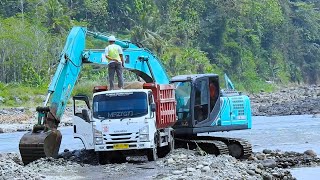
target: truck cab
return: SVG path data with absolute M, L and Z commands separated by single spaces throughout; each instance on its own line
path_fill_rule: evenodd
M 157 112 L 157 100 L 152 89 L 120 89 L 122 90 L 100 91 L 102 92 L 97 91 L 93 94 L 92 103 L 92 107 L 89 106 L 89 101 L 87 97 L 80 95 L 72 97 L 75 105 L 78 100 L 85 101 L 88 110 L 84 109 L 83 108 L 81 113 L 77 113 L 77 106 L 74 105 L 74 109 L 75 115 L 73 119 L 74 131 L 74 137 L 81 139 L 86 149 L 92 149 L 99 153 L 99 160 L 101 164 L 105 164 L 107 160 L 115 154 L 118 154 L 116 156 L 132 154 L 145 154 L 150 161 L 157 159 L 158 153 L 158 149 L 164 147 L 171 148 L 173 140 L 172 133 L 173 128 L 169 127 L 159 128 L 157 118 L 160 113 L 160 108 Z M 172 108 L 175 104 L 174 102 Z M 176 119 L 172 122 L 174 123 Z
M 109 91 L 96 93 L 93 97 L 93 113 L 92 117 L 96 131 L 95 136 L 95 151 L 107 151 L 120 150 L 153 148 L 154 142 L 154 132 L 156 132 L 155 121 L 155 105 L 151 90 L 146 90 L 142 89 L 140 90 L 133 90 Z

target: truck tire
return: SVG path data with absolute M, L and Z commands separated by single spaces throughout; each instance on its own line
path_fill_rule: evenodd
M 170 135 L 171 140 L 172 141 L 168 142 L 168 145 L 163 147 L 159 147 L 158 150 L 158 156 L 159 158 L 163 158 L 164 157 L 168 154 L 174 149 L 175 145 L 174 138 L 173 134 Z
M 98 161 L 100 165 L 104 165 L 108 163 L 109 160 L 105 152 L 98 152 Z
M 147 155 L 148 161 L 156 161 L 158 157 L 157 146 L 158 141 L 157 141 L 158 139 L 156 135 L 155 134 L 154 143 L 155 144 L 154 147 L 152 149 L 148 149 L 147 151 Z
M 148 161 L 156 161 L 158 157 L 157 152 L 157 147 L 155 147 L 151 149 L 148 149 L 147 154 Z
M 167 153 L 170 153 L 173 149 L 174 151 L 175 145 L 175 143 L 174 136 L 175 135 L 171 134 L 171 142 L 169 142 L 168 146 L 169 152 Z

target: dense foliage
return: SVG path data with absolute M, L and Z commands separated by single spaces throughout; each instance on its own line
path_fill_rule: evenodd
M 129 39 L 133 42 L 140 42 L 159 56 L 170 76 L 189 73 L 226 73 L 241 86 L 248 90 L 256 90 L 267 81 L 286 84 L 292 82 L 313 84 L 320 82 L 320 3 L 316 0 L 123 0 L 119 1 L 95 0 L 19 0 L 15 1 L 3 0 L 0 5 L 0 83 L 20 82 L 32 86 L 42 86 L 48 83 L 51 75 L 54 71 L 67 35 L 72 26 L 78 25 L 87 26 L 90 30 L 114 34 L 119 37 Z M 92 79 L 104 78 L 105 72 L 91 67 L 86 67 L 81 76 Z M 89 40 L 87 44 L 93 47 L 99 45 L 103 47 L 105 43 L 96 44 L 93 40 Z

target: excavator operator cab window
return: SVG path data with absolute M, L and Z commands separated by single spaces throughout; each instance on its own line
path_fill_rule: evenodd
M 209 84 L 210 100 L 210 112 L 212 111 L 215 105 L 220 94 L 219 89 L 219 81 L 217 77 L 209 77 Z
M 191 81 L 187 81 L 183 82 L 174 82 L 176 88 L 175 93 L 176 99 L 177 101 L 176 108 L 178 119 L 177 124 L 181 125 L 188 126 L 188 122 L 190 119 L 190 104 L 191 86 Z
M 202 121 L 206 120 L 208 117 L 208 112 L 209 114 L 208 108 L 209 100 L 208 96 L 209 96 L 208 88 L 209 90 L 208 82 L 207 78 L 203 78 L 205 79 L 200 79 L 195 82 L 194 87 L 195 102 L 194 103 L 194 114 L 195 124 Z

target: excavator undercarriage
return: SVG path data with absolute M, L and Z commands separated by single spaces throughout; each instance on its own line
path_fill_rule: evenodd
M 230 155 L 238 159 L 245 159 L 247 158 L 251 155 L 252 151 L 252 147 L 251 145 L 248 141 L 238 138 L 215 137 L 211 136 L 193 136 L 189 137 L 183 137 L 175 138 L 175 147 L 177 148 L 198 149 L 198 150 L 203 151 L 208 154 L 213 154 L 217 156 L 220 155 Z

